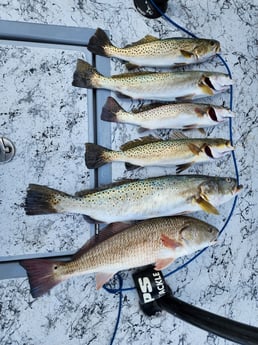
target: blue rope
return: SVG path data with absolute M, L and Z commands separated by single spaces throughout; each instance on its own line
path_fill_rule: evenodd
M 120 319 L 121 315 L 122 303 L 122 296 L 123 292 L 135 290 L 135 287 L 123 288 L 123 279 L 118 273 L 117 275 L 119 282 L 119 288 L 115 289 L 110 289 L 105 284 L 104 289 L 108 292 L 114 294 L 119 293 L 119 307 L 117 319 L 110 345 L 112 345 L 114 341 L 117 332 Z M 155 4 L 153 0 L 149 0 L 152 5 L 161 15 L 165 19 L 171 24 L 178 29 L 182 31 L 190 36 L 194 38 L 198 38 L 198 37 L 177 23 L 169 17 Z M 165 275 L 165 277 L 168 277 L 189 265 L 193 261 L 206 251 L 210 247 L 206 247 L 193 256 L 193 257 L 172 271 Z M 234 211 L 236 206 L 237 200 L 237 195 L 234 199 L 231 209 L 227 218 L 224 224 L 219 232 L 219 237 L 223 233 L 232 217 Z M 232 151 L 231 154 L 233 161 L 237 183 L 239 184 L 239 173 L 236 159 L 234 151 Z M 223 65 L 225 67 L 230 78 L 232 78 L 232 74 L 230 69 L 227 63 L 219 53 L 215 55 L 219 58 Z M 232 118 L 229 118 L 229 135 L 231 144 L 233 147 L 233 137 Z M 231 84 L 230 89 L 230 110 L 233 111 L 233 87 Z
M 110 293 L 117 294 L 115 293 L 119 293 L 119 302 L 118 313 L 116 322 L 112 337 L 110 343 L 110 345 L 113 345 L 114 339 L 115 341 L 115 336 L 116 336 L 119 324 L 121 318 L 122 304 L 123 292 L 122 294 L 123 288 L 123 280 L 119 273 L 116 274 L 119 284 L 119 288 L 117 289 L 110 289 L 105 286 L 104 285 L 104 289 Z

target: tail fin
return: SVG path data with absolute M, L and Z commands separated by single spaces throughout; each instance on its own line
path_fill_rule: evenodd
M 87 49 L 93 53 L 94 54 L 102 56 L 111 56 L 105 51 L 105 47 L 109 46 L 113 46 L 112 45 L 108 37 L 104 31 L 102 29 L 98 28 L 93 36 L 91 37 L 87 46 Z
M 75 72 L 74 72 L 72 85 L 77 87 L 86 88 L 97 88 L 98 86 L 96 82 L 96 77 L 97 77 L 101 76 L 94 67 L 85 61 L 81 59 L 79 59 L 78 58 Z
M 85 161 L 87 168 L 91 169 L 95 169 L 100 167 L 111 161 L 106 157 L 105 158 L 105 154 L 113 151 L 101 146 L 91 143 L 86 143 L 85 146 L 86 146 Z
M 26 269 L 29 280 L 30 287 L 30 291 L 33 298 L 38 297 L 46 293 L 55 286 L 63 280 L 62 276 L 57 274 L 58 268 L 62 263 L 58 261 L 54 261 L 46 259 L 30 259 L 26 260 L 20 261 L 20 265 L 25 269 Z
M 123 111 L 124 111 L 122 107 L 119 105 L 115 99 L 109 96 L 107 99 L 105 104 L 102 109 L 101 118 L 102 120 L 110 122 L 119 122 L 118 118 L 117 117 L 117 113 L 122 110 Z
M 34 184 L 30 184 L 27 190 L 27 195 L 25 201 L 25 210 L 27 215 L 35 215 L 55 213 L 59 212 L 58 205 L 60 201 L 60 197 L 68 197 L 68 194 L 59 191 L 48 187 Z

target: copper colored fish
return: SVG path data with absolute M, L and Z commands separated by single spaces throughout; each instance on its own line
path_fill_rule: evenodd
M 27 271 L 31 289 L 31 293 L 33 297 L 38 297 L 42 295 L 59 283 L 73 276 L 96 273 L 96 280 L 98 289 L 112 277 L 118 271 L 151 264 L 155 264 L 155 270 L 162 270 L 171 264 L 176 258 L 193 253 L 195 251 L 215 243 L 218 235 L 218 230 L 214 227 L 202 221 L 189 217 L 179 216 L 174 217 L 150 219 L 131 225 L 123 223 L 115 223 L 107 226 L 98 236 L 91 239 L 74 255 L 71 261 L 67 262 L 53 261 L 50 259 L 34 259 L 21 261 L 20 263 Z

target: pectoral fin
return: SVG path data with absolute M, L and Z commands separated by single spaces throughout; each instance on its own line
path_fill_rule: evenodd
M 190 101 L 194 98 L 195 94 L 193 93 L 194 94 L 189 94 L 184 96 L 176 97 L 176 101 L 180 101 L 181 102 L 186 101 Z
M 196 54 L 194 54 L 191 52 L 184 50 L 181 49 L 180 51 L 182 55 L 186 58 L 190 58 L 195 55 Z
M 182 244 L 181 243 L 176 241 L 176 240 L 170 238 L 164 234 L 161 235 L 161 240 L 164 246 L 170 249 L 175 249 L 180 246 L 182 246 Z
M 143 166 L 136 165 L 126 162 L 125 164 L 125 168 L 129 171 L 131 171 L 138 168 L 140 168 Z
M 96 273 L 96 288 L 99 289 L 107 282 L 111 279 L 116 272 L 98 272 L 100 273 Z
M 164 269 L 169 266 L 169 265 L 173 263 L 174 259 L 175 258 L 168 258 L 164 259 L 158 259 L 156 262 L 154 269 L 156 270 L 160 270 Z
M 185 170 L 189 168 L 193 163 L 187 163 L 185 164 L 177 165 L 176 168 L 176 172 L 177 174 L 180 173 Z
M 219 211 L 211 204 L 201 196 L 197 199 L 195 199 L 195 201 L 204 212 L 205 210 L 205 212 L 217 215 L 219 214 Z
M 202 91 L 203 93 L 209 95 L 213 95 L 214 93 L 210 87 L 206 85 L 201 84 L 201 85 L 198 86 L 202 89 Z
M 199 154 L 202 150 L 202 148 L 199 148 L 197 145 L 190 143 L 189 142 L 188 147 L 193 154 L 198 155 L 199 155 Z
M 141 67 L 138 65 L 130 63 L 126 63 L 125 65 L 127 69 L 127 70 L 131 70 Z

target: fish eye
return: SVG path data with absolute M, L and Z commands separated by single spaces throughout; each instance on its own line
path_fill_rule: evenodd
M 228 177 L 227 179 L 226 177 L 226 182 L 229 183 L 233 182 L 232 181 L 232 179 Z
M 211 233 L 213 232 L 213 228 L 209 227 L 211 228 L 208 228 L 208 232 Z

